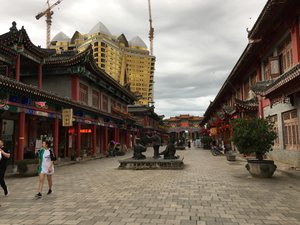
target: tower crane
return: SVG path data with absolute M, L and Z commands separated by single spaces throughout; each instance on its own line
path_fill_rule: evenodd
M 150 28 L 149 32 L 150 48 L 150 55 L 153 55 L 153 46 L 154 32 L 154 28 L 152 26 L 152 22 L 151 9 L 150 0 L 148 0 L 149 17 Z
M 46 45 L 48 49 L 50 46 L 50 31 L 52 20 L 53 11 L 51 11 L 54 7 L 63 1 L 64 0 L 58 0 L 53 4 L 50 6 L 49 0 L 47 0 L 47 3 L 48 7 L 45 11 L 38 13 L 35 17 L 37 20 L 41 18 L 41 17 L 45 15 L 46 19 L 47 30 L 46 37 Z
M 153 47 L 154 31 L 154 27 L 153 29 L 152 24 L 151 7 L 150 0 L 148 0 L 148 4 L 149 16 L 149 20 L 150 26 L 149 33 L 150 49 L 150 55 L 153 56 Z M 154 108 L 154 80 L 152 84 L 151 101 L 149 102 Z

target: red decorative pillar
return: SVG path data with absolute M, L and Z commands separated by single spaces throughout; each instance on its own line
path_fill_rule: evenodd
M 16 59 L 15 72 L 16 77 L 16 81 L 20 81 L 20 55 L 18 55 Z
M 132 131 L 132 141 L 131 139 L 132 145 L 132 149 L 134 145 L 135 136 L 135 132 L 133 131 Z
M 55 118 L 54 121 L 54 133 L 53 138 L 54 136 L 53 143 L 53 149 L 56 156 L 58 157 L 59 154 L 58 153 L 59 137 L 59 118 Z
M 107 152 L 108 138 L 108 127 L 105 126 L 104 129 L 104 141 L 103 146 L 104 146 L 103 150 L 103 154 L 106 154 Z
M 144 116 L 144 126 L 148 126 L 148 117 L 146 116 Z
M 100 126 L 99 133 L 100 147 L 100 153 L 102 154 L 104 151 L 104 127 Z
M 24 147 L 25 139 L 24 141 L 25 135 L 25 112 L 20 112 L 19 117 L 19 135 L 18 152 L 16 158 L 18 160 L 23 160 L 24 158 Z
M 42 89 L 42 66 L 41 62 L 38 66 L 38 88 L 41 89 Z
M 258 96 L 258 114 L 259 118 L 264 118 L 263 105 L 263 100 L 261 96 L 259 94 Z
M 119 142 L 120 141 L 119 134 L 119 128 L 114 128 L 114 141 Z
M 81 126 L 80 122 L 77 123 L 77 127 L 76 132 L 77 132 L 76 141 L 76 156 L 78 157 L 80 156 L 81 142 L 81 136 L 80 129 L 81 131 Z
M 79 78 L 75 76 L 73 76 L 72 79 L 72 100 L 77 101 L 79 100 Z
M 95 156 L 96 154 L 97 139 L 97 129 L 96 125 L 93 125 L 93 142 L 92 151 L 92 155 Z
M 300 63 L 300 40 L 299 31 L 300 33 L 298 18 L 297 16 L 297 23 L 295 23 L 291 33 L 291 37 L 293 57 L 293 64 L 296 65 L 299 61 Z

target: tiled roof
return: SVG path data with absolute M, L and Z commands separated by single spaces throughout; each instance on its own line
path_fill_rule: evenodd
M 285 85 L 290 84 L 300 77 L 300 63 L 294 66 L 294 67 L 287 71 L 276 79 L 272 80 L 266 81 L 257 82 L 256 85 L 252 86 L 251 89 L 257 94 L 264 96 L 266 96 L 274 92 L 275 92 L 281 87 Z
M 24 47 L 34 53 L 39 57 L 43 58 L 55 53 L 55 50 L 44 49 L 40 47 L 35 46 L 31 41 L 26 31 L 23 26 L 20 30 L 15 29 L 17 28 L 13 26 L 16 24 L 14 24 L 10 31 L 4 34 L 0 35 L 0 43 L 9 47 L 17 46 L 21 46 L 24 45 Z
M 235 99 L 235 102 L 237 107 L 245 109 L 251 111 L 257 111 L 258 109 L 258 102 L 256 98 L 253 99 L 244 101 L 239 99 Z

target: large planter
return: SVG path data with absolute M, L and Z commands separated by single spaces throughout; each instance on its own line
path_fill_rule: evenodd
M 37 171 L 38 165 L 38 159 L 25 159 L 17 162 L 18 171 L 21 176 L 36 176 L 38 173 L 38 169 Z
M 246 167 L 249 172 L 253 177 L 264 178 L 268 178 L 272 177 L 277 167 L 274 163 L 274 161 L 272 160 L 248 160 L 248 162 L 245 167 Z
M 20 171 L 19 169 L 19 174 L 22 176 L 36 176 L 38 174 L 37 165 L 38 164 L 27 164 L 27 170 L 25 171 Z

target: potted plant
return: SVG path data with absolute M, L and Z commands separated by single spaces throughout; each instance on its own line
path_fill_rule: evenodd
M 213 140 L 212 139 L 210 136 L 203 136 L 201 139 L 202 144 L 203 142 L 203 148 L 206 149 L 211 149 L 211 144 Z
M 21 176 L 36 176 L 38 173 L 37 166 L 38 168 L 38 159 L 24 159 L 16 162 L 18 171 Z
M 256 160 L 248 160 L 246 167 L 252 176 L 257 177 L 270 177 L 275 173 L 276 167 L 273 160 L 264 160 L 266 153 L 272 150 L 272 146 L 274 143 L 274 141 L 277 137 L 277 135 L 273 128 L 273 124 L 269 120 L 256 118 L 254 119 L 246 119 L 240 118 L 232 121 L 233 134 L 232 140 L 236 146 L 239 152 L 243 154 L 248 154 L 255 153 L 256 157 Z

